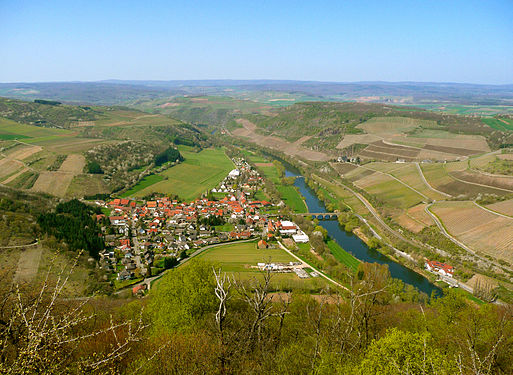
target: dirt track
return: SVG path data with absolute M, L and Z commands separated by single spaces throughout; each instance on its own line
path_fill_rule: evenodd
M 290 156 L 294 156 L 313 161 L 326 161 L 330 159 L 328 155 L 324 153 L 307 149 L 301 146 L 302 143 L 306 141 L 310 137 L 304 137 L 293 143 L 287 141 L 279 137 L 261 135 L 256 133 L 256 125 L 245 119 L 238 119 L 237 122 L 244 127 L 231 132 L 236 136 L 248 138 L 252 142 L 262 146 L 267 147 L 281 151 Z

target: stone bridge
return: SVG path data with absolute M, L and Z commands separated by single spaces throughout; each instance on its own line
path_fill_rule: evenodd
M 294 216 L 311 217 L 321 220 L 328 220 L 337 219 L 339 214 L 340 213 L 335 212 L 331 212 L 317 213 L 307 212 L 309 213 L 294 213 L 290 215 Z

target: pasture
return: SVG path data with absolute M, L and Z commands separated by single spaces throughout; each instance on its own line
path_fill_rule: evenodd
M 181 199 L 188 200 L 192 200 L 200 196 L 208 190 L 216 187 L 219 182 L 223 180 L 234 167 L 233 163 L 225 154 L 223 148 L 218 148 L 204 149 L 198 153 L 187 151 L 181 147 L 181 152 L 185 159 L 183 162 L 168 169 L 161 173 L 163 180 L 150 185 L 142 189 L 138 189 L 137 185 L 132 189 L 137 189 L 133 195 L 136 197 L 142 197 L 154 192 L 171 195 L 178 195 Z

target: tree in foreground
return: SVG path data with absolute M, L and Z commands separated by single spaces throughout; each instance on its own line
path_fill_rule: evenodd
M 380 339 L 375 341 L 370 345 L 360 366 L 360 374 L 365 375 L 379 374 L 382 375 L 394 375 L 399 374 L 418 375 L 430 374 L 447 375 L 457 373 L 457 367 L 455 361 L 447 357 L 433 347 L 431 338 L 429 333 L 411 333 L 402 331 L 395 328 L 388 331 L 386 335 Z

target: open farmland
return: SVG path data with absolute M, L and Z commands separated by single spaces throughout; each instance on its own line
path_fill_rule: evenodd
M 407 164 L 402 168 L 393 170 L 389 173 L 392 175 L 428 197 L 435 200 L 439 200 L 445 198 L 443 195 L 433 190 L 427 185 L 424 182 L 422 178 L 416 165 L 414 164 Z
M 368 144 L 369 146 L 358 153 L 360 157 L 374 160 L 395 161 L 400 158 L 409 161 L 420 161 L 425 159 L 444 160 L 454 160 L 463 157 L 490 151 L 489 147 L 484 137 L 479 135 L 454 134 L 449 132 L 432 120 L 422 120 L 403 117 L 375 117 L 357 126 L 357 129 L 363 130 L 366 134 L 351 134 L 345 135 L 341 142 L 337 145 L 337 149 L 344 149 L 356 144 Z
M 354 182 L 355 185 L 373 195 L 382 202 L 386 202 L 389 205 L 398 208 L 408 208 L 422 202 L 423 197 L 406 186 L 397 181 L 391 177 L 377 172 L 371 172 L 372 174 L 358 180 Z
M 244 243 L 237 243 L 214 247 L 207 250 L 197 256 L 198 259 L 208 261 L 220 266 L 223 272 L 231 273 L 237 278 L 244 280 L 262 277 L 262 272 L 255 268 L 250 268 L 260 262 L 286 263 L 297 260 L 280 248 L 268 249 L 257 249 L 255 242 L 246 242 Z M 318 290 L 327 284 L 323 278 L 317 278 L 301 279 L 294 273 L 272 274 L 272 284 L 275 289 L 288 290 L 292 287 L 303 289 Z
M 369 134 L 378 134 L 382 135 L 393 134 L 400 134 L 411 131 L 422 126 L 427 127 L 436 125 L 435 121 L 421 120 L 404 117 L 375 117 L 357 126 Z
M 505 215 L 512 216 L 513 218 L 513 199 L 495 203 L 485 206 L 489 209 Z
M 461 180 L 473 183 L 480 184 L 488 186 L 499 189 L 503 189 L 507 190 L 506 193 L 513 193 L 513 177 L 494 176 L 473 171 L 456 171 L 451 173 L 453 176 Z
M 501 117 L 503 118 L 486 118 L 482 119 L 483 122 L 492 128 L 497 130 L 506 131 L 512 131 L 513 129 L 513 119 L 511 118 Z
M 79 198 L 90 195 L 100 194 L 104 194 L 109 193 L 109 189 L 104 182 L 101 175 L 79 174 L 75 175 L 68 187 L 66 194 L 67 197 Z
M 187 200 L 195 199 L 208 190 L 214 188 L 222 180 L 223 180 L 234 166 L 230 159 L 226 156 L 223 149 L 219 148 L 204 149 L 198 153 L 186 151 L 182 148 L 181 152 L 185 159 L 183 162 L 166 170 L 160 174 L 164 179 L 135 192 L 133 196 L 142 197 L 155 192 L 164 194 L 177 195 L 182 199 Z
M 495 189 L 491 187 L 481 186 L 475 184 L 467 183 L 465 181 L 454 178 L 448 173 L 443 163 L 434 163 L 432 164 L 422 164 L 421 167 L 424 175 L 429 184 L 436 189 L 451 195 L 454 196 L 464 195 L 470 197 L 476 197 L 479 193 L 490 194 L 495 194 L 502 195 L 507 194 L 507 191 Z
M 432 219 L 425 211 L 427 204 L 420 204 L 415 206 L 408 209 L 403 213 L 393 218 L 398 224 L 407 229 L 415 233 L 419 232 L 426 227 L 433 225 L 435 224 Z
M 72 181 L 75 176 L 82 173 L 85 163 L 84 155 L 74 154 L 70 154 L 64 161 L 58 171 L 46 171 L 40 173 L 32 188 L 33 191 L 42 192 L 62 197 L 65 196 Z
M 441 220 L 449 232 L 471 248 L 499 259 L 503 259 L 509 262 L 513 262 L 513 219 L 505 218 L 489 212 L 477 206 L 471 202 L 441 202 L 435 204 L 431 209 Z
M 253 142 L 261 146 L 272 148 L 280 151 L 290 156 L 298 157 L 314 161 L 324 161 L 329 159 L 329 156 L 324 153 L 308 149 L 302 146 L 302 143 L 308 139 L 305 137 L 301 138 L 294 142 L 290 142 L 278 137 L 258 134 L 256 125 L 245 119 L 239 119 L 236 121 L 244 127 L 233 130 L 233 134 L 240 137 L 249 138 L 251 142 Z

